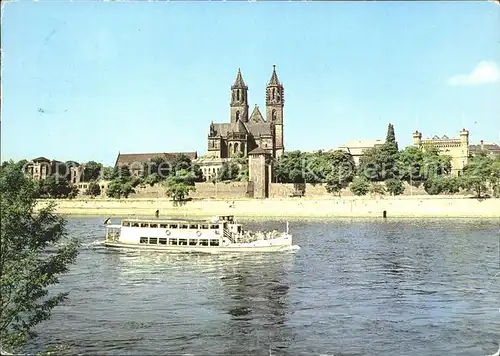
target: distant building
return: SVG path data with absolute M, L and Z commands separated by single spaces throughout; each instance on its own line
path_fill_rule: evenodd
M 484 153 L 487 155 L 500 155 L 500 147 L 499 145 L 495 143 L 485 144 L 483 140 L 481 140 L 479 145 L 469 145 L 469 151 L 470 155 L 474 156 L 480 154 L 480 153 Z
M 208 155 L 221 159 L 228 158 L 237 153 L 241 153 L 245 158 L 253 149 L 260 148 L 277 159 L 284 153 L 283 120 L 284 112 L 284 89 L 278 78 L 274 67 L 269 83 L 266 88 L 266 119 L 262 114 L 256 104 L 251 114 L 249 113 L 248 96 L 248 88 L 244 82 L 239 69 L 236 79 L 231 88 L 230 113 L 230 123 L 211 123 L 209 128 L 208 141 Z
M 26 169 L 27 174 L 31 179 L 36 180 L 43 180 L 47 178 L 53 174 L 58 170 L 59 166 L 62 162 L 55 160 L 51 160 L 45 157 L 38 157 L 28 162 Z
M 335 149 L 336 150 L 340 150 L 350 153 L 357 167 L 359 165 L 361 157 L 363 156 L 365 150 L 376 148 L 382 146 L 386 140 L 353 140 Z
M 413 132 L 413 145 L 423 148 L 425 150 L 426 147 L 433 147 L 438 149 L 440 154 L 451 156 L 452 175 L 459 175 L 463 169 L 468 163 L 469 151 L 469 131 L 465 129 L 462 129 L 459 134 L 459 138 L 449 138 L 448 136 L 444 135 L 440 137 L 436 135 L 429 139 L 422 139 L 422 133 L 418 131 Z
M 229 158 L 220 158 L 207 155 L 207 156 L 200 157 L 195 161 L 197 165 L 199 165 L 203 174 L 204 180 L 209 181 L 214 180 L 217 176 L 223 164 L 224 163 L 229 161 Z
M 132 174 L 138 176 L 142 174 L 144 169 L 144 164 L 148 163 L 155 157 L 162 158 L 165 162 L 170 163 L 174 160 L 176 156 L 181 154 L 187 156 L 193 161 L 197 159 L 197 152 L 181 152 L 169 153 L 162 152 L 158 153 L 143 153 L 125 154 L 119 153 L 115 162 L 115 167 L 127 166 Z
M 70 168 L 69 175 L 69 179 L 71 183 L 76 184 L 84 181 L 84 176 L 85 166 L 79 164 L 75 162 L 75 164 L 71 165 Z

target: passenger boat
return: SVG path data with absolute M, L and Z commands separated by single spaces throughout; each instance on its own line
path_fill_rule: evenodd
M 288 223 L 286 223 L 286 232 L 271 231 L 265 232 L 254 232 L 244 230 L 241 224 L 237 223 L 233 216 L 218 216 L 211 219 L 202 220 L 184 219 L 123 219 L 119 225 L 105 224 L 106 232 L 104 246 L 112 248 L 129 248 L 178 252 L 201 252 L 208 253 L 231 252 L 266 252 L 292 250 L 300 248 L 292 245 L 292 235 L 288 232 Z

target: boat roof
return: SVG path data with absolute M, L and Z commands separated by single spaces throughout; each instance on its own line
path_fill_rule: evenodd
M 209 218 L 170 218 L 166 219 L 154 218 L 147 219 L 135 218 L 125 218 L 121 221 L 136 222 L 152 222 L 156 223 L 175 222 L 180 223 L 178 222 L 195 223 L 208 223 L 224 221 L 234 221 L 234 215 L 226 215 L 224 216 L 216 216 Z

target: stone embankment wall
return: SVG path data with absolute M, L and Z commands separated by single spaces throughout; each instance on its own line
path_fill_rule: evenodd
M 311 184 L 307 183 L 303 184 L 293 184 L 271 183 L 270 192 L 270 197 L 275 198 L 279 198 L 290 197 L 297 191 L 304 191 L 304 197 L 323 197 L 332 196 L 332 194 L 326 191 L 325 185 L 321 184 Z M 408 184 L 404 184 L 405 192 L 401 195 L 428 195 L 422 187 L 416 188 L 412 187 Z M 355 196 L 348 188 L 340 191 L 340 196 Z
M 219 182 L 217 183 L 195 183 L 196 191 L 190 193 L 190 197 L 194 199 L 234 199 L 249 198 L 253 197 L 253 182 Z M 334 195 L 327 192 L 325 186 L 321 184 L 294 184 L 270 183 L 269 198 L 283 198 L 292 197 L 296 191 L 303 191 L 306 198 L 316 198 L 331 197 Z M 143 187 L 139 186 L 135 188 L 136 192 L 130 195 L 130 198 L 167 198 L 165 193 L 166 189 L 161 185 L 152 186 L 147 185 Z M 405 184 L 405 191 L 402 195 L 428 195 L 422 187 L 416 188 Z M 352 192 L 348 189 L 343 189 L 340 193 L 341 196 L 353 196 Z M 100 196 L 105 197 L 104 193 Z
M 196 190 L 190 193 L 189 197 L 196 199 L 228 199 L 249 198 L 253 196 L 253 186 L 252 182 L 230 182 L 226 183 L 222 182 L 220 183 L 195 183 Z M 135 188 L 135 193 L 131 194 L 129 198 L 133 199 L 136 198 L 167 198 L 166 193 L 166 188 L 160 185 L 151 186 L 147 185 L 143 187 L 139 186 Z
M 482 200 L 460 197 L 441 196 L 437 197 L 422 196 L 402 197 L 385 197 L 376 199 L 353 197 L 314 199 L 303 198 L 265 199 L 215 200 L 195 200 L 176 205 L 169 199 L 125 199 L 121 200 L 105 199 L 71 200 L 58 200 L 58 213 L 65 214 L 83 215 L 148 216 L 153 217 L 156 210 L 160 210 L 160 216 L 207 216 L 231 214 L 240 217 L 312 218 L 345 217 L 382 217 L 383 211 L 387 211 L 387 217 L 491 217 L 500 218 L 500 199 L 486 199 Z M 41 200 L 42 206 L 47 201 Z

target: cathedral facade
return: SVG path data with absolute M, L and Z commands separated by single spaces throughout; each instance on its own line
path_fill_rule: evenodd
M 258 148 L 263 150 L 275 158 L 280 157 L 284 151 L 283 128 L 284 100 L 284 89 L 277 76 L 274 65 L 273 71 L 269 82 L 266 87 L 266 102 L 265 119 L 256 104 L 250 115 L 248 100 L 248 88 L 245 84 L 240 70 L 238 70 L 236 80 L 231 87 L 230 106 L 230 123 L 210 123 L 208 139 L 208 156 L 220 159 L 230 158 L 237 153 L 245 157 L 254 150 Z

